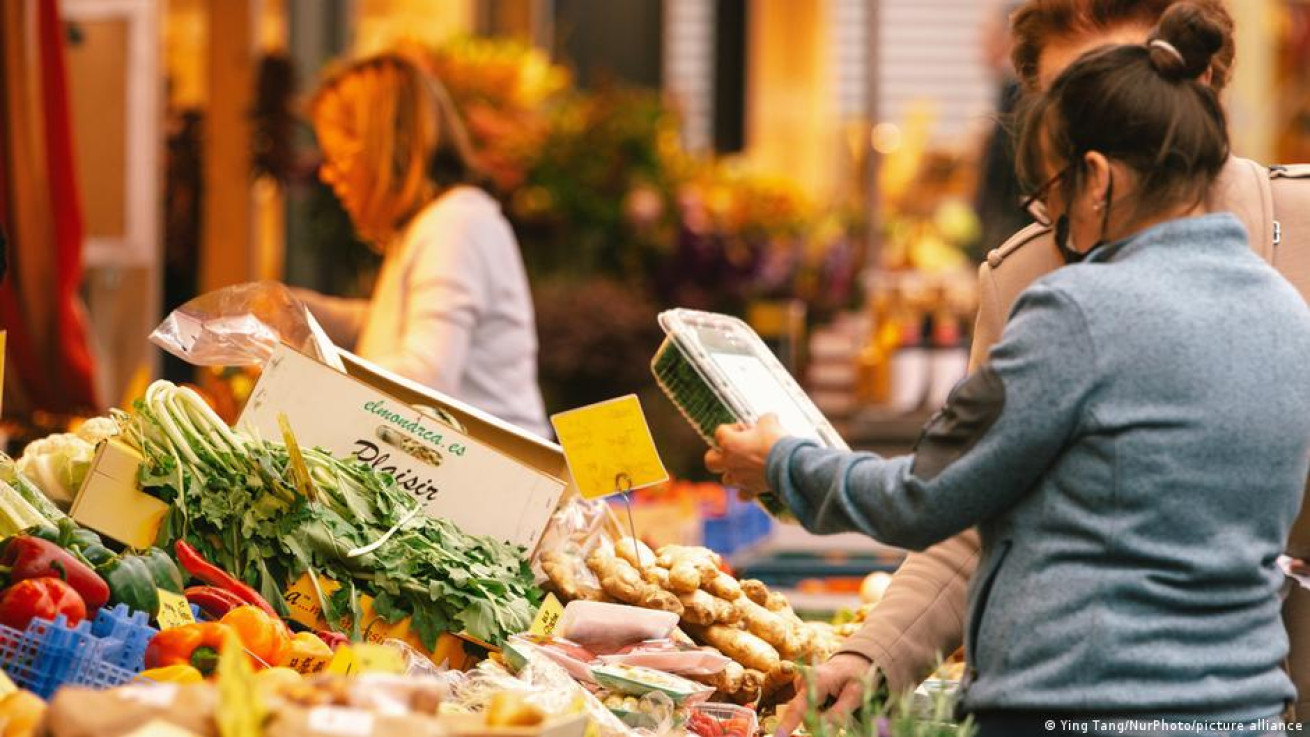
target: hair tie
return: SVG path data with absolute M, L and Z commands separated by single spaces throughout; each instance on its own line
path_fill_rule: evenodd
M 1165 51 L 1177 59 L 1180 64 L 1186 66 L 1186 60 L 1178 49 L 1171 43 L 1162 39 L 1153 39 L 1148 43 L 1148 47 L 1153 48 L 1159 48 Z

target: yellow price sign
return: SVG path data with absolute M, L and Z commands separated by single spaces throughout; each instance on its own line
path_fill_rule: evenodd
M 318 655 L 296 656 L 291 657 L 285 665 L 303 675 L 317 675 L 326 671 L 335 654 L 328 655 Z
M 183 595 L 162 589 L 158 589 L 158 596 L 160 604 L 157 620 L 161 630 L 166 630 L 176 628 L 195 623 L 194 616 L 189 603 Z
M 356 668 L 358 672 L 365 673 L 404 674 L 407 669 L 405 658 L 403 653 L 395 647 L 383 644 L 362 643 L 353 646 Z
M 336 650 L 331 660 L 328 664 L 326 670 L 328 674 L 345 676 L 354 673 L 357 669 L 354 648 L 357 646 L 347 645 L 343 645 Z
M 656 448 L 637 395 L 627 396 L 556 414 L 551 419 L 565 454 L 571 475 L 585 498 L 592 499 L 651 486 L 668 480 L 668 475 Z
M 552 637 L 564 611 L 563 606 L 554 594 L 547 594 L 529 630 L 529 634 L 535 637 L 546 638 Z

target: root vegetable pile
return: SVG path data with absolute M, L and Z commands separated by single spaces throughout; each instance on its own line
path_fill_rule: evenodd
M 805 623 L 793 611 L 785 597 L 756 580 L 739 581 L 722 570 L 722 557 L 706 548 L 668 545 L 656 551 L 625 537 L 612 545 L 600 544 L 584 558 L 559 551 L 544 552 L 540 560 L 554 592 L 566 600 L 610 601 L 676 613 L 686 634 L 699 644 L 715 647 L 734 661 L 722 673 L 694 678 L 715 687 L 723 697 L 741 704 L 756 700 L 791 684 L 797 672 L 796 663 L 824 661 L 839 648 L 840 640 L 832 629 Z

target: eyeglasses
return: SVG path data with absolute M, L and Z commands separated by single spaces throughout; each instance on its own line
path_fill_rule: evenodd
M 1070 167 L 1066 166 L 1060 170 L 1057 174 L 1041 186 L 1021 203 L 1020 208 L 1040 226 L 1050 226 L 1052 221 L 1046 206 L 1045 199 L 1050 189 L 1068 174 Z

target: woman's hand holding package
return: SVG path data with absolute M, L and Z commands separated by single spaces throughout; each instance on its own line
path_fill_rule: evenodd
M 785 434 L 776 416 L 771 414 L 763 416 L 753 428 L 740 424 L 719 426 L 715 433 L 716 448 L 707 452 L 705 458 L 706 466 L 710 471 L 722 475 L 723 484 L 740 488 L 743 498 L 751 498 L 760 493 L 769 490 L 766 473 L 767 459 L 772 448 Z

